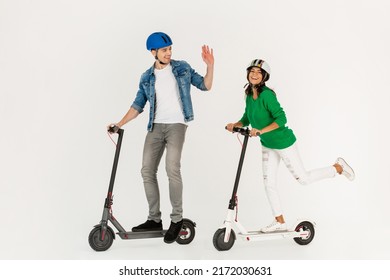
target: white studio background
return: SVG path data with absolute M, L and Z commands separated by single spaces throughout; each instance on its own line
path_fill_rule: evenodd
M 387 220 L 390 193 L 388 175 L 389 141 L 388 127 L 390 44 L 389 2 L 384 0 L 278 1 L 253 0 L 243 1 L 219 0 L 178 1 L 104 1 L 100 0 L 54 1 L 0 0 L 0 122 L 2 130 L 0 141 L 0 210 L 2 214 L 0 259 L 328 259 L 390 259 L 390 226 Z M 185 216 L 197 222 L 196 239 L 188 246 L 167 245 L 160 239 L 126 241 L 117 239 L 107 252 L 97 253 L 89 247 L 87 238 L 92 227 L 100 221 L 114 154 L 114 146 L 104 130 L 107 124 L 121 120 L 134 99 L 141 73 L 151 66 L 154 58 L 145 50 L 145 39 L 154 31 L 165 31 L 173 40 L 173 58 L 186 60 L 201 74 L 205 74 L 205 65 L 200 56 L 202 44 L 207 44 L 215 50 L 215 75 L 213 88 L 210 93 L 192 89 L 196 121 L 190 122 L 183 155 L 182 170 L 185 187 Z M 295 219 L 307 218 L 317 222 L 316 238 L 309 246 L 301 247 L 291 240 L 245 243 L 239 239 L 229 252 L 217 252 L 212 245 L 212 235 L 224 221 L 241 148 L 237 138 L 224 130 L 225 125 L 240 118 L 244 109 L 243 87 L 246 82 L 246 66 L 250 60 L 260 57 L 268 61 L 272 69 L 271 81 L 267 84 L 275 90 L 288 118 L 288 124 L 295 132 L 303 161 L 308 169 L 331 165 L 338 156 L 342 156 L 355 168 L 356 180 L 352 183 L 341 176 L 307 186 L 298 185 L 282 164 L 280 168 L 279 185 L 287 221 L 293 226 Z M 147 208 L 140 172 L 142 148 L 146 131 L 148 107 L 144 114 L 126 126 L 114 193 L 114 215 L 127 230 L 147 219 Z M 239 191 L 239 218 L 246 227 L 256 229 L 269 223 L 272 219 L 262 184 L 260 144 L 257 139 L 250 139 Z M 164 226 L 168 227 L 170 207 L 163 162 L 159 172 Z

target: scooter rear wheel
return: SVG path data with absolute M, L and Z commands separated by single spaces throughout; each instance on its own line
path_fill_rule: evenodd
M 219 228 L 215 233 L 213 237 L 213 244 L 215 248 L 219 251 L 226 251 L 230 249 L 231 249 L 234 244 L 236 237 L 234 230 L 232 228 L 231 230 L 228 242 L 224 242 L 225 232 L 226 232 L 226 228 Z
M 108 226 L 106 231 L 105 233 L 104 240 L 101 240 L 101 227 L 97 226 L 90 232 L 88 240 L 90 245 L 93 250 L 98 251 L 105 251 L 110 248 L 113 242 L 114 238 L 113 234 L 113 230 Z
M 303 221 L 297 225 L 295 231 L 298 232 L 303 230 L 304 231 L 308 232 L 308 235 L 304 237 L 298 237 L 294 238 L 294 240 L 297 244 L 302 245 L 306 245 L 310 243 L 313 240 L 315 233 L 314 225 L 310 222 L 306 221 Z
M 182 228 L 177 239 L 176 240 L 177 243 L 182 245 L 186 245 L 192 242 L 195 236 L 195 227 L 193 223 L 185 219 L 184 218 Z

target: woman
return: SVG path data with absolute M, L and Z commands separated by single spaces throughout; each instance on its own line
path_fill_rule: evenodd
M 270 78 L 270 67 L 266 62 L 260 59 L 254 59 L 247 68 L 247 76 L 248 84 L 245 90 L 246 98 L 246 106 L 245 111 L 241 119 L 237 122 L 228 124 L 227 129 L 232 132 L 234 127 L 241 127 L 251 125 L 251 136 L 260 135 L 260 139 L 262 146 L 262 153 L 264 184 L 266 189 L 266 193 L 275 219 L 271 224 L 261 229 L 262 232 L 270 232 L 287 230 L 281 207 L 279 196 L 276 184 L 277 178 L 277 171 L 281 158 L 289 170 L 296 180 L 303 185 L 309 184 L 316 181 L 327 178 L 331 178 L 338 174 L 343 175 L 352 181 L 355 176 L 354 172 L 344 159 L 340 158 L 331 166 L 309 171 L 305 170 L 300 157 L 296 144 L 296 138 L 292 130 L 286 126 L 287 121 L 285 113 L 278 101 L 275 93 L 264 84 Z

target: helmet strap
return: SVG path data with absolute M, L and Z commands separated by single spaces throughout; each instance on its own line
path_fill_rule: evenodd
M 165 63 L 160 60 L 159 60 L 157 55 L 158 49 L 156 49 L 156 53 L 155 58 L 161 65 L 167 65 L 167 63 Z

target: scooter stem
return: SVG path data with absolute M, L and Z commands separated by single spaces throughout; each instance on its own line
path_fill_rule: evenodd
M 118 138 L 116 146 L 116 150 L 115 153 L 113 166 L 111 174 L 108 192 L 105 204 L 105 207 L 109 208 L 109 205 L 107 204 L 111 203 L 111 199 L 114 185 L 116 174 L 119 158 L 121 147 L 124 131 L 123 129 L 118 129 L 117 134 L 118 132 Z
M 240 158 L 236 175 L 235 184 L 234 182 L 234 187 L 231 198 L 230 200 L 228 209 L 233 210 L 235 209 L 236 203 L 236 196 L 238 188 L 240 177 L 243 165 L 245 155 L 248 141 L 249 137 L 249 133 L 245 133 L 244 137 L 244 141 L 243 144 Z

